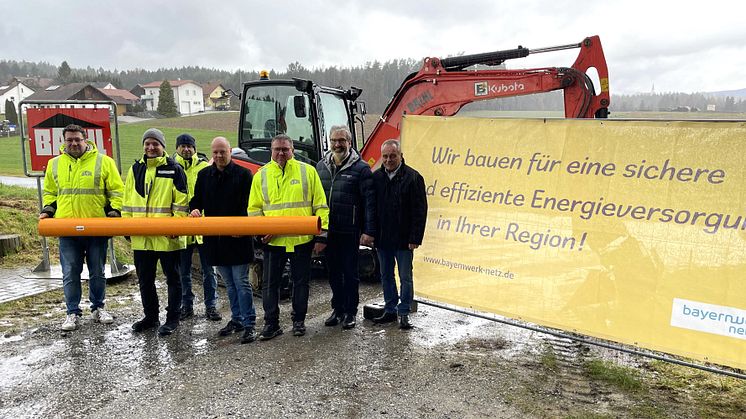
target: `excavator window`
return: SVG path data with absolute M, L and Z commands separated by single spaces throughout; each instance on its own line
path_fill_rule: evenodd
M 243 124 L 239 144 L 247 153 L 251 159 L 264 163 L 269 161 L 269 145 L 272 137 L 281 133 L 287 134 L 293 139 L 296 152 L 296 157 L 302 160 L 313 160 L 319 154 L 313 145 L 315 141 L 313 124 L 309 114 L 305 115 L 297 109 L 310 109 L 310 102 L 307 94 L 298 92 L 292 85 L 260 85 L 248 88 L 245 94 L 244 105 L 242 109 Z
M 323 132 L 322 139 L 324 143 L 324 151 L 328 149 L 328 138 L 330 127 L 338 125 L 345 125 L 349 126 L 349 116 L 347 106 L 343 98 L 340 96 L 325 92 L 321 92 L 319 96 L 323 113 Z

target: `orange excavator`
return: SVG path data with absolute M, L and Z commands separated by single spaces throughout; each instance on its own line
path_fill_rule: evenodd
M 420 70 L 407 76 L 390 101 L 364 145 L 356 133 L 355 122 L 361 122 L 365 112 L 365 103 L 358 100 L 363 90 L 354 87 L 344 89 L 321 86 L 307 79 L 271 80 L 266 77 L 245 83 L 241 95 L 241 107 L 238 137 L 238 145 L 247 155 L 236 156 L 236 162 L 254 171 L 270 160 L 270 141 L 275 134 L 284 133 L 293 138 L 296 158 L 314 165 L 328 149 L 328 131 L 332 125 L 348 125 L 353 133 L 353 145 L 372 167 L 377 167 L 380 156 L 380 146 L 386 139 L 399 138 L 402 116 L 406 114 L 446 116 L 454 115 L 465 105 L 472 102 L 561 90 L 564 94 L 565 118 L 607 118 L 610 99 L 607 66 L 599 37 L 591 36 L 578 43 L 537 49 L 519 48 L 485 53 L 444 58 L 426 57 Z M 572 66 L 523 69 L 493 68 L 508 60 L 521 58 L 529 55 L 577 48 L 580 52 Z M 595 69 L 598 79 L 599 93 L 595 88 L 589 69 Z
M 591 36 L 578 43 L 538 49 L 519 48 L 479 54 L 444 58 L 425 58 L 420 70 L 407 76 L 390 101 L 364 145 L 355 128 L 355 122 L 364 122 L 365 103 L 358 100 L 363 90 L 353 87 L 346 89 L 326 87 L 305 79 L 271 80 L 264 74 L 259 80 L 246 82 L 240 95 L 241 103 L 238 144 L 242 152 L 234 155 L 234 161 L 254 172 L 271 159 L 270 144 L 272 137 L 283 132 L 293 140 L 296 159 L 315 165 L 329 148 L 328 139 L 329 129 L 336 124 L 350 126 L 353 146 L 373 168 L 379 165 L 381 144 L 388 139 L 399 138 L 402 116 L 406 114 L 446 116 L 454 115 L 464 106 L 472 102 L 561 90 L 564 94 L 565 118 L 607 118 L 610 101 L 607 65 L 599 37 Z M 529 55 L 577 48 L 580 52 L 572 66 L 524 69 L 519 70 L 496 68 L 507 60 L 521 58 Z M 377 280 L 377 259 L 371 250 L 360 249 L 359 274 L 361 279 Z M 252 280 L 256 289 L 260 288 L 260 264 L 252 268 Z M 592 67 L 598 75 L 598 93 L 589 72 Z

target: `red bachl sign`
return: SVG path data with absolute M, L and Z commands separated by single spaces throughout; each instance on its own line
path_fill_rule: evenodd
M 86 131 L 88 140 L 95 143 L 98 151 L 112 157 L 112 140 L 108 108 L 99 108 L 95 109 L 83 108 L 68 109 L 64 108 L 30 108 L 26 110 L 29 130 L 29 145 L 31 157 L 31 170 L 37 172 L 45 171 L 48 161 L 61 153 L 60 149 L 64 142 L 63 131 L 64 127 L 70 124 L 80 125 Z

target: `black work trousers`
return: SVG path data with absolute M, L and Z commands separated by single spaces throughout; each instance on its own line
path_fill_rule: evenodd
M 280 290 L 283 272 L 288 259 L 290 260 L 292 287 L 292 321 L 304 321 L 308 310 L 309 286 L 311 263 L 311 256 L 314 244 L 313 241 L 295 247 L 293 252 L 287 252 L 284 247 L 272 246 L 266 246 L 263 253 L 263 277 L 262 298 L 265 324 L 272 325 L 279 325 L 279 310 Z
M 360 235 L 352 233 L 337 233 L 330 231 L 327 238 L 327 246 L 325 250 L 326 260 L 329 273 L 329 282 L 332 292 L 331 307 L 338 314 L 348 314 L 353 316 L 357 314 L 359 299 L 359 278 L 358 274 L 359 242 Z
M 157 320 L 159 316 L 159 303 L 155 283 L 158 260 L 166 277 L 168 296 L 167 315 L 166 322 L 178 322 L 180 315 L 182 287 L 179 271 L 180 261 L 180 251 L 164 251 L 134 250 L 134 260 L 145 317 L 149 319 Z

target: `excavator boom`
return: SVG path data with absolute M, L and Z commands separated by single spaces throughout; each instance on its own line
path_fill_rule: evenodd
M 591 36 L 579 43 L 532 50 L 520 46 L 516 49 L 441 59 L 437 58 L 426 58 L 421 69 L 407 77 L 392 98 L 361 151 L 362 156 L 373 168 L 378 165 L 381 144 L 388 139 L 399 138 L 402 116 L 406 114 L 421 115 L 450 116 L 455 114 L 465 105 L 472 102 L 498 98 L 525 95 L 560 90 L 564 90 L 565 118 L 606 118 L 610 99 L 608 84 L 608 70 L 599 37 Z M 497 65 L 509 59 L 520 58 L 533 54 L 562 50 L 579 47 L 579 55 L 571 67 L 556 67 L 515 70 L 499 69 L 480 69 L 469 71 L 464 68 L 475 65 Z M 587 73 L 590 68 L 595 68 L 598 74 L 601 91 L 596 94 L 593 83 Z

